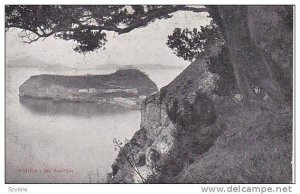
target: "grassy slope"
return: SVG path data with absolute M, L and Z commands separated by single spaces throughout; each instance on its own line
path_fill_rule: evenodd
M 225 129 L 219 137 L 217 137 L 212 147 L 205 153 L 197 158 L 195 162 L 185 168 L 173 181 L 177 182 L 196 183 L 290 183 L 292 178 L 292 128 L 292 112 L 288 109 L 276 112 L 255 110 L 246 110 L 241 108 L 222 116 L 221 120 L 226 125 Z

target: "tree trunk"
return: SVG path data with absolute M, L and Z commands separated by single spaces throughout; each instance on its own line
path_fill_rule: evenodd
M 272 102 L 272 105 L 279 105 L 285 102 L 284 92 L 280 84 L 274 75 L 274 68 L 266 53 L 255 44 L 251 37 L 248 25 L 248 6 L 213 6 L 208 8 L 213 19 L 221 29 L 228 46 L 230 58 L 233 66 L 238 87 L 241 94 L 242 94 L 245 105 L 249 106 L 258 101 L 262 102 L 263 100 L 258 98 L 254 91 L 255 86 L 261 89 L 267 94 L 269 98 L 268 102 Z

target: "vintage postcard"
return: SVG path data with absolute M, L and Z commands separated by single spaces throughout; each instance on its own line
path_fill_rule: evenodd
M 294 5 L 19 5 L 5 5 L 5 184 L 38 183 L 151 183 L 199 184 L 206 183 L 214 184 L 221 183 L 233 184 L 254 183 L 294 183 L 293 103 L 294 79 Z

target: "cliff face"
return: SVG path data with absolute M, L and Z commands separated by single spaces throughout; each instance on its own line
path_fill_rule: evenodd
M 218 74 L 211 73 L 208 66 L 215 65 L 225 65 L 225 59 L 216 60 L 222 50 L 217 50 L 206 52 L 206 55 L 192 63 L 175 79 L 158 93 L 147 98 L 142 105 L 142 115 L 141 128 L 130 141 L 125 144 L 112 166 L 112 171 L 108 176 L 108 182 L 113 183 L 292 183 L 293 115 L 291 103 L 283 104 L 272 109 L 267 108 L 260 104 L 249 107 L 242 104 L 243 97 L 238 90 Z M 292 41 L 291 30 L 287 30 L 286 25 L 278 11 L 276 6 L 271 8 L 265 7 L 250 7 L 248 14 L 249 21 L 248 25 L 252 38 L 263 46 L 264 59 L 273 64 L 283 66 L 283 74 L 277 77 L 288 84 L 292 78 L 292 62 L 291 58 L 292 52 L 290 48 L 278 46 L 278 40 L 289 46 Z M 228 34 L 232 39 L 240 33 L 234 22 L 238 23 L 240 19 L 232 20 L 228 21 L 233 34 Z M 269 97 L 256 88 L 252 91 L 263 102 L 269 103 Z M 247 63 L 248 67 L 253 67 L 253 77 L 269 70 L 262 67 L 257 68 Z M 285 94 L 287 100 L 292 99 L 292 88 L 289 83 Z M 261 60 L 261 56 L 255 56 L 252 52 L 253 62 Z M 228 55 L 229 61 L 234 61 L 231 55 Z M 253 82 L 253 87 L 260 86 Z M 271 17 L 261 17 L 266 14 Z M 230 50 L 234 49 L 229 43 Z M 239 44 L 240 48 L 245 45 Z M 233 6 L 232 11 L 236 11 Z
M 157 95 L 153 95 L 144 102 L 142 106 L 142 117 L 141 128 L 134 136 L 122 149 L 112 167 L 112 173 L 108 176 L 109 182 L 128 183 L 137 183 L 142 182 L 154 175 L 155 170 L 155 162 L 161 161 L 165 161 L 167 155 L 173 148 L 173 133 L 177 129 L 167 116 L 166 110 L 160 107 L 159 100 Z
M 141 111 L 142 115 L 141 128 L 127 144 L 122 149 L 112 167 L 112 172 L 108 177 L 109 182 L 123 182 L 127 183 L 134 182 L 171 182 L 170 177 L 174 177 L 180 173 L 186 165 L 195 162 L 195 156 L 203 153 L 209 149 L 222 130 L 223 126 L 217 119 L 216 113 L 213 105 L 214 101 L 220 101 L 217 96 L 213 94 L 214 85 L 217 80 L 218 76 L 211 73 L 206 69 L 207 60 L 197 60 L 188 67 L 184 72 L 158 93 L 149 97 L 143 102 Z M 201 116 L 196 114 L 201 112 Z M 135 165 L 134 169 L 131 164 Z
M 31 77 L 19 87 L 19 96 L 22 97 L 44 98 L 56 100 L 96 102 L 101 103 L 112 103 L 127 106 L 134 105 L 138 102 L 140 102 L 142 98 L 158 91 L 157 87 L 154 82 L 149 79 L 146 75 L 138 70 L 130 69 L 132 70 L 120 70 L 114 73 L 107 75 L 95 75 L 73 76 L 47 75 L 37 75 Z
M 112 171 L 108 176 L 108 182 L 113 183 L 230 183 L 289 183 L 292 178 L 292 112 L 290 107 L 275 111 L 261 110 L 254 107 L 246 108 L 241 105 L 240 97 L 238 93 L 222 96 L 215 94 L 214 89 L 218 76 L 209 72 L 206 67 L 208 59 L 200 59 L 191 64 L 185 71 L 159 93 L 152 95 L 145 100 L 141 108 L 142 117 L 140 129 L 122 149 L 112 166 Z

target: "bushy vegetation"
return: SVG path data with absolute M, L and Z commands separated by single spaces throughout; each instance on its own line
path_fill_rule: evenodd
M 217 25 L 214 23 L 209 24 L 211 25 L 204 26 L 200 26 L 199 30 L 196 28 L 192 29 L 194 30 L 176 28 L 174 29 L 173 34 L 168 36 L 168 40 L 166 44 L 168 45 L 168 47 L 172 49 L 176 55 L 177 56 L 184 59 L 185 60 L 193 61 L 198 58 L 202 56 L 205 51 L 209 50 L 210 47 L 217 42 L 224 41 L 220 32 Z
M 219 77 L 216 84 L 214 92 L 219 95 L 224 96 L 236 92 L 236 82 L 233 68 L 229 58 L 227 46 L 223 45 L 220 50 L 219 54 L 217 56 L 211 57 L 209 59 L 208 68 L 211 73 L 216 73 L 220 76 Z
M 221 33 L 219 27 L 215 23 L 211 22 L 211 24 L 206 26 L 201 26 L 199 30 L 195 28 L 191 31 L 187 29 L 183 29 L 177 28 L 174 30 L 172 35 L 168 36 L 167 44 L 174 52 L 177 56 L 185 60 L 194 61 L 198 58 L 202 58 L 209 57 L 209 61 L 207 65 L 210 72 L 219 74 L 219 78 L 216 84 L 215 92 L 219 95 L 228 95 L 233 92 L 236 87 L 236 82 L 234 72 L 229 56 L 229 52 L 225 41 Z M 209 56 L 211 53 L 217 53 L 216 56 Z

